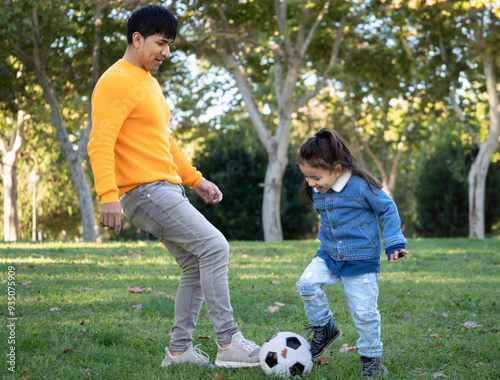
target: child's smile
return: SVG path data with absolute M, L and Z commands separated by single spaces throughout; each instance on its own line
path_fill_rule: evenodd
M 303 174 L 309 186 L 314 188 L 321 193 L 325 193 L 330 190 L 337 180 L 341 173 L 342 169 L 340 165 L 335 166 L 335 171 L 331 172 L 322 168 L 314 167 L 304 163 L 299 165 L 299 167 Z

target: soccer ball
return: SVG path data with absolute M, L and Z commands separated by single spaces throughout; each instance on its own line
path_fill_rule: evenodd
M 276 375 L 285 378 L 291 375 L 303 375 L 311 371 L 313 367 L 312 354 L 310 348 L 310 344 L 301 336 L 292 332 L 279 332 L 271 337 L 262 345 L 259 357 L 260 361 L 260 365 L 264 372 L 269 375 Z

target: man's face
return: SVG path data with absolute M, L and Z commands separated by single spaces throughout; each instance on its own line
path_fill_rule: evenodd
M 156 35 L 151 35 L 144 39 L 138 32 L 134 37 L 134 44 L 137 48 L 137 58 L 139 67 L 150 72 L 158 70 L 164 59 L 168 58 L 170 55 L 170 45 L 173 41 L 161 35 L 155 34 Z

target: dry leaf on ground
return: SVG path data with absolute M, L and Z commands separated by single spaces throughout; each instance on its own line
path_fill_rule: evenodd
M 127 290 L 131 293 L 142 293 L 148 290 L 146 289 L 141 289 L 140 287 L 133 285 L 135 286 L 129 287 L 127 287 Z
M 345 353 L 350 352 L 354 352 L 356 351 L 356 347 L 349 347 L 348 344 L 342 344 L 342 345 L 339 350 L 341 352 Z
M 279 306 L 268 306 L 266 310 L 264 311 L 267 312 L 271 313 L 271 314 L 279 311 Z
M 433 375 L 434 378 L 443 377 L 448 377 L 445 375 L 445 371 L 437 371 L 439 372 L 435 372 Z
M 468 321 L 463 324 L 466 328 L 471 329 L 469 328 L 474 328 L 478 327 L 483 325 L 480 325 L 475 322 L 472 321 Z

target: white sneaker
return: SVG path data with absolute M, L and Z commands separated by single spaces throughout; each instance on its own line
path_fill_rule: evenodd
M 228 347 L 222 348 L 218 343 L 218 350 L 215 365 L 218 367 L 233 368 L 256 367 L 260 365 L 259 359 L 260 347 L 252 341 L 245 339 L 240 332 L 233 335 L 231 343 Z
M 172 356 L 167 346 L 165 349 L 166 355 L 161 364 L 162 367 L 166 367 L 172 364 L 176 364 L 187 363 L 195 364 L 201 366 L 210 366 L 210 360 L 209 355 L 200 349 L 197 348 L 197 346 L 193 348 L 193 344 L 190 344 L 182 355 L 178 356 Z

